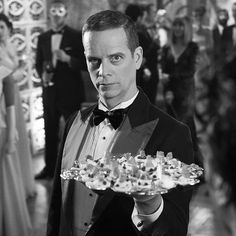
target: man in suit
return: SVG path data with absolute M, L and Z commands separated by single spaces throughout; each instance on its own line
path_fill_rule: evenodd
M 236 76 L 235 68 L 236 64 L 236 25 L 234 22 L 234 24 L 228 26 L 224 29 L 222 37 L 222 45 L 223 51 L 224 53 L 222 57 L 224 58 L 224 65 L 223 69 L 226 76 L 228 77 L 235 78 Z M 236 1 L 232 6 L 232 14 L 235 22 L 236 22 Z
M 160 48 L 158 39 L 155 39 L 151 37 L 144 22 L 145 18 L 145 13 L 146 9 L 136 4 L 129 4 L 125 10 L 125 14 L 129 16 L 136 24 L 139 40 L 140 45 L 143 49 L 143 62 L 141 67 L 138 71 L 137 76 L 137 85 L 141 87 L 144 91 L 148 97 L 152 104 L 156 104 L 157 91 L 159 79 L 157 67 L 158 63 L 158 51 Z
M 142 148 L 146 154 L 155 155 L 157 151 L 170 152 L 181 161 L 189 164 L 193 162 L 193 151 L 189 128 L 166 114 L 151 104 L 144 92 L 136 84 L 136 71 L 141 67 L 143 56 L 143 50 L 139 45 L 138 38 L 134 23 L 127 15 L 117 11 L 106 10 L 95 14 L 89 17 L 84 26 L 82 32 L 86 61 L 91 80 L 100 95 L 97 104 L 86 109 L 75 113 L 67 122 L 59 155 L 53 187 L 48 219 L 47 235 L 62 235 L 125 236 L 140 235 L 140 231 L 145 235 L 162 235 L 169 236 L 186 235 L 189 219 L 189 206 L 192 190 L 183 188 L 177 188 L 164 195 L 159 194 L 142 196 L 121 194 L 108 190 L 98 192 L 94 192 L 78 181 L 63 181 L 60 177 L 61 170 L 71 168 L 75 160 L 82 161 L 89 155 L 95 159 L 109 154 L 114 155 L 128 152 L 135 156 Z
M 42 81 L 43 87 L 43 92 L 42 96 L 43 100 L 45 131 L 45 167 L 34 177 L 37 179 L 52 178 L 55 168 L 58 150 L 60 119 L 62 117 L 66 120 L 70 114 L 79 109 L 85 97 L 84 92 L 84 87 L 82 79 L 81 70 L 86 70 L 86 62 L 84 57 L 81 32 L 78 32 L 66 25 L 67 10 L 66 5 L 62 2 L 57 0 L 52 3 L 49 10 L 50 17 L 51 29 L 41 34 L 38 38 L 38 42 L 36 56 L 36 69 Z
M 222 8 L 217 11 L 217 23 L 214 27 L 212 31 L 213 43 L 213 58 L 216 64 L 216 68 L 218 68 L 218 66 L 221 66 L 223 59 L 223 53 L 222 49 L 223 45 L 223 41 L 222 37 L 225 29 L 227 26 L 228 21 L 229 19 L 229 15 L 227 9 L 224 9 Z

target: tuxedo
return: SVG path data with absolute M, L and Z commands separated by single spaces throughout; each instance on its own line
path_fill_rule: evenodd
M 140 149 L 144 149 L 146 154 L 155 155 L 157 150 L 162 151 L 166 154 L 170 152 L 181 161 L 189 164 L 193 162 L 193 151 L 190 132 L 187 126 L 164 113 L 156 107 L 152 105 L 144 93 L 140 90 L 138 95 L 130 107 L 121 125 L 116 131 L 114 141 L 108 149 L 112 154 L 129 153 L 136 156 Z M 96 204 L 93 210 L 92 223 L 86 235 L 89 236 L 121 236 L 148 235 L 183 236 L 187 234 L 187 230 L 189 219 L 189 204 L 192 192 L 191 188 L 177 187 L 177 188 L 162 196 L 164 201 L 164 208 L 161 214 L 157 220 L 141 232 L 139 232 L 132 222 L 131 217 L 134 205 L 133 198 L 124 194 L 118 194 L 112 191 L 106 190 L 103 194 L 99 194 Z M 86 142 L 86 137 L 89 131 L 94 128 L 92 120 L 92 113 L 97 104 L 77 113 L 71 116 L 66 125 L 62 144 L 60 149 L 54 181 L 48 219 L 47 236 L 60 235 L 73 235 L 72 231 L 73 213 L 73 194 L 74 186 L 79 182 L 73 181 L 65 181 L 60 179 L 61 168 L 70 168 L 77 156 L 80 158 L 80 154 L 82 147 Z M 75 143 L 79 146 L 77 149 L 70 148 L 70 143 L 73 147 Z M 79 127 L 78 131 L 74 127 Z
M 230 60 L 226 60 L 225 62 L 224 69 L 224 74 L 228 77 L 236 78 L 235 68 L 236 62 L 236 42 L 234 38 L 234 33 L 236 25 L 234 25 L 236 24 L 225 27 L 225 28 L 223 32 L 222 39 L 223 51 L 224 53 L 223 58 L 226 58 L 230 56 L 231 58 Z
M 141 87 L 147 95 L 152 104 L 156 104 L 157 86 L 158 88 L 159 77 L 157 68 L 158 60 L 158 51 L 160 47 L 151 37 L 148 32 L 145 26 L 141 25 L 137 25 L 137 31 L 139 39 L 140 46 L 143 48 L 143 55 L 145 59 L 145 63 L 142 66 L 137 72 L 137 85 Z M 146 67 L 151 73 L 149 78 L 145 78 L 145 73 L 144 71 Z
M 70 57 L 70 62 L 66 63 L 58 60 L 53 69 L 53 74 L 52 78 L 53 86 L 43 87 L 43 93 L 42 93 L 44 113 L 45 131 L 45 159 L 46 169 L 49 175 L 53 175 L 56 163 L 58 142 L 59 125 L 60 117 L 63 116 L 65 120 L 74 112 L 79 109 L 82 102 L 84 101 L 85 97 L 84 87 L 81 72 L 81 70 L 86 70 L 86 65 L 83 46 L 81 33 L 76 31 L 66 25 L 63 29 L 62 36 L 59 48 L 65 51 Z M 41 79 L 45 69 L 45 61 L 53 65 L 52 44 L 52 36 L 54 33 L 51 29 L 39 35 L 38 40 L 36 56 L 36 69 Z
M 223 49 L 227 51 L 224 52 L 229 53 L 231 51 L 234 45 L 233 38 L 233 32 L 235 25 L 229 25 L 231 26 L 226 26 L 224 29 L 222 37 Z
M 218 67 L 218 65 L 220 66 L 223 60 L 223 36 L 225 27 L 222 26 L 222 31 L 221 33 L 218 25 L 215 25 L 215 26 L 212 31 L 213 43 L 213 56 L 214 60 L 217 64 Z

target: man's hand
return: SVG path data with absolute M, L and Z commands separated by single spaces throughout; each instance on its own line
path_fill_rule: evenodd
M 144 195 L 146 196 L 138 195 L 132 195 L 133 198 L 137 209 L 139 214 L 148 215 L 155 213 L 159 208 L 161 204 L 162 198 L 160 194 L 156 194 L 158 195 Z

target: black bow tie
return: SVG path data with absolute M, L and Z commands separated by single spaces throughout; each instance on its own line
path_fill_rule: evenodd
M 106 117 L 109 120 L 114 129 L 117 129 L 120 125 L 123 120 L 125 114 L 127 110 L 128 109 L 119 109 L 112 111 L 105 111 L 107 112 L 97 109 L 99 108 L 95 108 L 93 112 L 93 122 L 95 126 L 99 125 Z
M 63 30 L 64 31 L 62 28 L 61 30 L 57 31 L 52 30 L 52 35 L 59 34 L 63 34 Z

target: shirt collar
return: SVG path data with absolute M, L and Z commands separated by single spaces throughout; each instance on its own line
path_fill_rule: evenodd
M 137 93 L 130 99 L 128 101 L 122 102 L 113 108 L 112 107 L 111 111 L 113 110 L 120 109 L 124 109 L 131 105 L 133 103 L 139 92 L 138 90 Z M 106 111 L 110 110 L 100 101 L 102 100 L 99 100 L 98 104 L 98 108 L 101 110 Z

